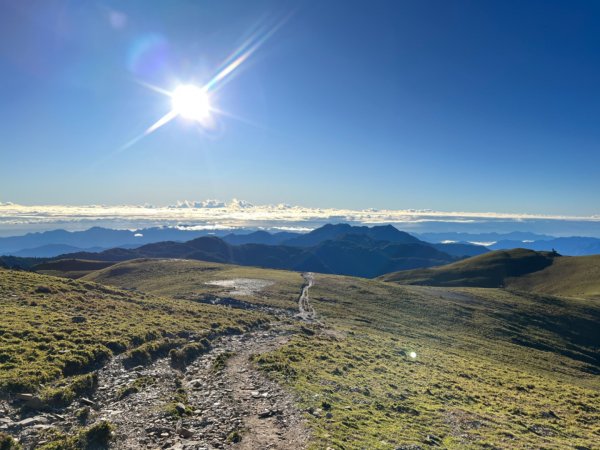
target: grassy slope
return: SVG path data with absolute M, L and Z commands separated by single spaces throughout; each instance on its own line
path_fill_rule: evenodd
M 112 262 L 72 259 L 63 259 L 59 260 L 51 261 L 35 265 L 32 269 L 35 272 L 47 275 L 58 276 L 75 279 L 80 278 L 94 271 L 105 268 L 113 264 Z
M 175 336 L 190 333 L 200 335 L 223 331 L 229 328 L 242 330 L 264 319 L 262 315 L 238 310 L 228 311 L 226 315 L 217 307 L 124 291 L 88 282 L 83 282 L 30 273 L 0 269 L 0 381 L 0 395 L 12 391 L 35 391 L 42 383 L 63 382 L 63 378 L 87 372 L 103 362 L 112 354 L 139 346 L 148 341 L 158 341 L 167 336 Z
M 503 448 L 567 448 L 580 445 L 592 448 L 600 440 L 599 409 L 598 353 L 600 310 L 594 302 L 514 293 L 496 289 L 455 289 L 397 285 L 358 278 L 318 275 L 310 294 L 315 307 L 327 325 L 328 331 L 313 334 L 308 330 L 274 353 L 257 357 L 257 362 L 297 392 L 304 407 L 313 411 L 310 420 L 315 436 L 314 448 L 396 448 L 402 445 L 436 443 L 447 448 L 481 448 L 490 445 Z M 185 261 L 144 261 L 127 263 L 89 275 L 90 279 L 186 298 L 208 292 L 206 281 L 239 277 L 269 279 L 277 282 L 263 294 L 239 299 L 290 307 L 297 297 L 301 278 L 295 273 Z M 408 356 L 411 350 L 417 353 L 415 361 Z
M 570 257 L 556 258 L 552 265 L 545 269 L 510 281 L 508 285 L 512 288 L 556 295 L 561 295 L 579 297 L 591 297 L 600 298 L 600 255 L 594 255 L 590 256 Z
M 390 281 L 402 284 L 410 284 L 440 286 L 502 287 L 506 284 L 507 279 L 511 277 L 520 276 L 543 269 L 551 264 L 553 259 L 551 254 L 547 252 L 540 252 L 524 249 L 499 250 L 470 258 L 450 264 L 426 269 L 420 269 L 390 273 L 378 278 L 383 281 Z
M 303 282 L 301 275 L 295 272 L 228 265 L 216 263 L 187 260 L 163 260 L 143 259 L 123 262 L 99 271 L 94 272 L 84 277 L 85 280 L 111 285 L 132 288 L 158 295 L 194 300 L 205 295 L 214 295 L 229 296 L 229 289 L 205 284 L 210 281 L 243 278 L 262 279 L 276 282 L 274 284 L 262 290 L 260 294 L 249 298 L 245 296 L 238 297 L 243 300 L 250 300 L 257 303 L 288 309 L 296 309 L 298 296 Z

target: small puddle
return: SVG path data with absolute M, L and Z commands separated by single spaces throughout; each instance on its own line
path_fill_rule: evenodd
M 274 284 L 273 281 L 259 279 L 239 278 L 223 280 L 214 280 L 204 283 L 208 285 L 217 286 L 229 289 L 229 295 L 251 296 L 259 292 L 263 289 Z

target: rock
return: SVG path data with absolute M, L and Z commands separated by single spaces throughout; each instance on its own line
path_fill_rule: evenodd
M 20 393 L 15 395 L 18 400 L 25 401 L 25 406 L 31 409 L 40 409 L 45 405 L 41 398 L 32 394 L 26 393 Z
M 177 427 L 176 433 L 180 436 L 184 438 L 191 438 L 194 434 L 194 432 L 188 429 L 183 427 L 179 427 L 178 429 Z
M 267 409 L 257 415 L 261 419 L 270 417 L 283 414 L 281 410 L 279 410 Z
M 73 316 L 71 319 L 72 322 L 75 323 L 83 323 L 87 321 L 86 317 L 82 316 Z
M 434 435 L 429 434 L 424 441 L 424 443 L 425 443 L 431 446 L 439 446 L 441 442 L 440 438 Z
M 88 398 L 82 397 L 81 399 L 80 397 L 80 402 L 85 405 L 93 407 L 97 406 L 96 405 L 96 403 Z
M 175 406 L 175 408 L 179 414 L 183 414 L 186 412 L 186 408 L 184 404 L 182 403 L 177 403 Z
M 46 424 L 48 423 L 48 419 L 42 416 L 34 416 L 36 417 L 27 418 L 16 423 L 16 425 L 20 426 L 21 427 L 27 427 L 39 424 Z
M 251 394 L 253 398 L 259 398 L 260 396 L 260 392 L 258 391 L 252 391 Z

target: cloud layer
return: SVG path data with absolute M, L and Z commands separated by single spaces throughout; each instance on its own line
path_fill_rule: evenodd
M 100 226 L 135 229 L 156 226 L 173 226 L 200 229 L 232 229 L 243 228 L 281 230 L 308 230 L 329 222 L 344 222 L 369 225 L 394 223 L 398 228 L 413 231 L 499 231 L 526 230 L 561 235 L 573 234 L 600 235 L 600 216 L 571 216 L 528 214 L 512 214 L 489 212 L 447 212 L 428 210 L 383 210 L 369 209 L 361 210 L 301 207 L 282 204 L 276 205 L 255 205 L 235 199 L 227 203 L 216 200 L 194 201 L 180 201 L 170 206 L 138 205 L 119 205 L 115 206 L 99 205 L 74 206 L 70 205 L 21 205 L 8 202 L 0 203 L 0 234 L 7 235 L 19 230 L 28 231 L 61 228 L 72 230 Z

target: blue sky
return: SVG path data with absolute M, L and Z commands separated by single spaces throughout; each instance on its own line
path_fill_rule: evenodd
M 255 1 L 83 2 L 53 1 L 1 2 L 0 21 L 0 200 L 26 204 L 173 204 L 177 199 L 242 198 L 256 204 L 284 203 L 333 208 L 430 208 L 443 211 L 478 211 L 586 215 L 600 213 L 600 126 L 600 3 L 592 1 Z M 207 133 L 178 118 L 123 151 L 117 151 L 171 109 L 169 99 L 140 85 L 137 80 L 172 89 L 180 82 L 205 84 L 223 61 L 256 30 L 268 30 L 284 20 L 284 24 L 210 98 L 215 107 L 245 120 L 216 115 L 217 128 Z

